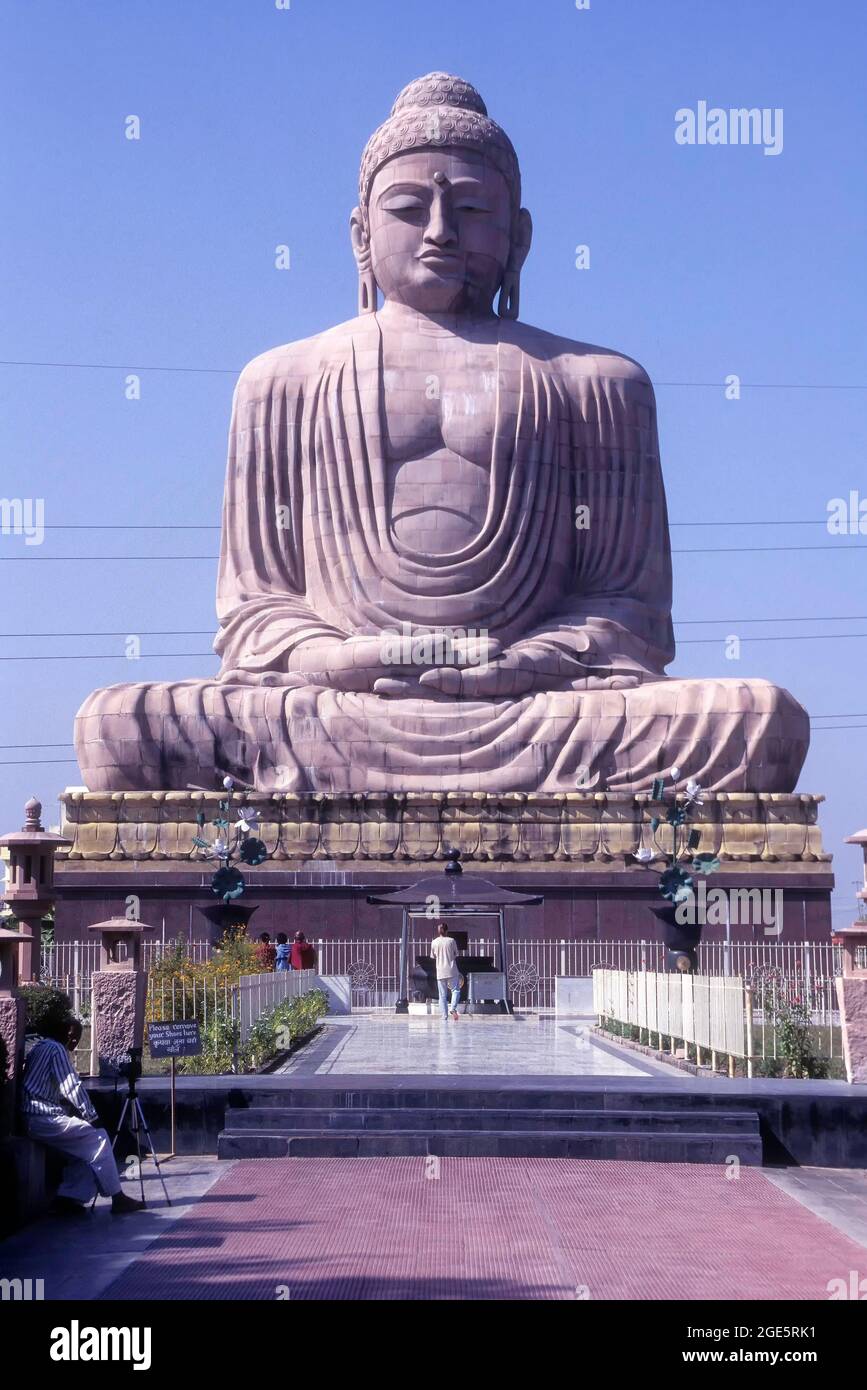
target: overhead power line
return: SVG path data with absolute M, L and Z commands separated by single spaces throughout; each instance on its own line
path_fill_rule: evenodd
M 811 732 L 822 732 L 837 731 L 849 729 L 858 730 L 867 730 L 867 724 L 862 725 L 843 725 L 811 726 Z
M 223 368 L 177 365 L 156 365 L 139 366 L 128 363 L 0 359 L 0 366 L 37 368 L 137 372 L 154 372 L 188 374 L 210 374 L 238 376 L 243 368 Z M 751 382 L 741 380 L 740 389 L 775 390 L 861 391 L 867 389 L 865 384 L 818 383 Z M 724 380 L 704 381 L 672 381 L 654 380 L 655 387 L 675 388 L 726 389 Z
M 68 741 L 60 743 L 40 743 L 24 744 L 0 745 L 0 751 L 7 751 L 38 748 L 68 748 L 73 746 Z
M 0 654 L 0 662 L 35 661 L 121 660 L 131 662 L 147 660 L 175 658 L 196 659 L 203 657 L 214 657 L 215 653 L 211 650 L 206 652 L 141 652 L 132 657 L 124 652 L 85 653 Z M 790 634 L 747 637 L 738 637 L 738 642 L 756 644 L 768 642 L 808 642 L 816 640 L 847 640 L 867 638 L 867 631 L 850 633 Z M 684 639 L 678 642 L 678 647 L 689 645 L 718 645 L 726 643 L 727 637 L 720 636 L 712 638 Z M 130 632 L 116 635 L 125 637 L 149 635 L 142 633 Z M 92 634 L 98 636 L 111 634 Z
M 64 759 L 50 759 L 46 760 L 42 759 L 34 760 L 29 759 L 21 760 L 4 760 L 0 761 L 0 766 L 13 766 L 17 765 L 32 766 L 68 764 L 77 764 L 77 758 L 68 758 Z
M 215 658 L 214 650 L 207 652 L 142 653 L 134 657 L 128 656 L 124 653 L 95 653 L 2 655 L 0 661 L 45 661 L 122 660 L 130 663 L 144 660 L 182 658 L 189 660 L 205 657 Z
M 857 615 L 815 616 L 804 615 L 800 616 L 755 618 L 746 619 L 710 618 L 691 620 L 674 619 L 674 626 L 723 624 L 738 625 L 769 623 L 814 622 L 860 621 L 867 620 L 867 615 Z
M 739 641 L 745 643 L 756 643 L 790 641 L 835 640 L 840 640 L 863 637 L 867 636 L 867 632 L 862 633 L 782 634 L 750 637 L 738 637 Z M 699 639 L 682 639 L 678 640 L 678 646 L 705 644 L 717 645 L 727 640 L 722 636 Z
M 0 366 L 61 369 L 122 371 L 127 373 L 152 372 L 191 374 L 212 374 L 238 376 L 242 368 L 223 369 L 219 368 L 176 365 L 154 365 L 140 366 L 124 363 L 105 363 L 58 361 L 0 359 Z
M 97 630 L 86 632 L 32 632 L 0 633 L 0 639 L 39 638 L 75 638 L 146 636 L 214 636 L 214 628 L 191 630 L 145 630 L 132 625 L 121 631 Z M 709 618 L 690 620 L 674 619 L 674 626 L 699 625 L 717 625 L 742 626 L 750 624 L 803 622 L 807 623 L 830 622 L 867 621 L 867 615 L 802 615 L 798 616 L 783 616 L 743 619 Z M 685 642 L 691 639 L 681 639 Z
M 33 562 L 38 561 L 68 562 L 97 561 L 105 562 L 140 561 L 159 563 L 167 561 L 202 561 L 217 562 L 221 557 L 217 555 L 165 555 L 161 554 L 139 555 L 36 555 L 32 554 L 2 555 L 0 559 L 8 562 L 21 561 Z M 867 544 L 855 543 L 843 545 L 787 545 L 781 546 L 701 547 L 673 549 L 672 555 L 696 554 L 703 555 L 721 553 L 737 553 L 741 554 L 820 551 L 841 554 L 867 548 Z
M 121 523 L 51 523 L 43 525 L 42 530 L 101 530 L 160 531 L 183 530 L 220 530 L 221 522 L 207 523 L 155 523 L 143 524 Z M 805 520 L 783 520 L 779 519 L 767 520 L 725 520 L 669 521 L 669 527 L 771 526 L 797 526 L 820 525 L 827 526 L 827 516 Z
M 42 555 L 22 554 L 20 555 L 1 555 L 0 560 L 11 561 L 110 561 L 147 561 L 151 562 L 176 561 L 217 561 L 220 557 L 216 555 L 100 555 L 96 554 L 84 555 Z
M 120 530 L 151 531 L 188 530 L 220 530 L 220 523 L 204 524 L 200 523 L 182 524 L 175 523 L 163 524 L 93 523 L 89 524 L 77 523 L 44 524 L 42 530 L 48 531 L 52 530 L 103 530 L 116 531 Z

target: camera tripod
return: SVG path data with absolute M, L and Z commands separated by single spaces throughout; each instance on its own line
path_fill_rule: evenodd
M 143 1162 L 149 1154 L 155 1165 L 167 1205 L 172 1205 L 149 1129 L 146 1123 L 136 1088 L 136 1083 L 140 1073 L 141 1050 L 130 1049 L 131 1062 L 127 1077 L 127 1094 L 124 1100 L 111 1148 L 114 1153 L 127 1119 L 130 1133 L 134 1140 L 142 1203 L 146 1205 L 144 1189 Z M 143 1155 L 142 1134 L 145 1140 L 145 1150 Z

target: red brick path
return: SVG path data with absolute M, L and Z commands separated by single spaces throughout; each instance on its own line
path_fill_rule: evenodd
M 291 1299 L 735 1299 L 827 1299 L 827 1283 L 856 1269 L 867 1273 L 867 1252 L 769 1183 L 757 1169 L 744 1168 L 734 1182 L 717 1166 L 556 1159 L 406 1158 L 249 1160 L 232 1165 L 189 1215 L 178 1222 L 102 1295 L 110 1299 L 276 1299 L 278 1286 L 287 1286 Z M 438 1164 L 439 1176 L 427 1176 L 429 1164 Z

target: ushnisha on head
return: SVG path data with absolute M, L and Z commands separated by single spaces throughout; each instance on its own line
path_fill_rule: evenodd
M 503 317 L 518 318 L 520 272 L 533 236 L 530 214 L 520 206 L 520 173 L 514 148 L 502 128 L 489 118 L 480 93 L 462 78 L 433 72 L 410 83 L 399 95 L 389 117 L 370 138 L 362 156 L 359 183 L 360 201 L 351 216 L 351 237 L 359 275 L 359 313 L 376 311 L 378 289 L 388 301 L 404 304 L 423 313 L 490 315 L 495 294 L 499 291 L 498 313 Z

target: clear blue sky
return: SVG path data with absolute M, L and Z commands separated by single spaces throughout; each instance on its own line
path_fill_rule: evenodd
M 0 656 L 74 656 L 71 660 L 0 661 L 3 744 L 69 743 L 74 712 L 89 689 L 116 681 L 214 673 L 209 636 L 144 636 L 139 664 L 123 660 L 123 638 L 84 633 L 213 632 L 214 560 L 158 557 L 217 555 L 218 530 L 129 531 L 122 525 L 217 527 L 233 373 L 259 351 L 351 317 L 357 293 L 347 231 L 361 149 L 405 82 L 431 69 L 450 69 L 474 82 L 518 149 L 536 240 L 522 282 L 522 317 L 545 328 L 617 348 L 642 361 L 656 383 L 671 520 L 675 560 L 676 675 L 763 675 L 789 688 L 821 723 L 862 726 L 815 733 L 799 789 L 827 794 L 822 827 L 836 863 L 842 924 L 860 859 L 842 838 L 867 823 L 867 635 L 867 601 L 865 537 L 831 538 L 824 527 L 828 499 L 867 489 L 865 458 L 865 9 L 859 0 L 655 0 L 593 0 L 587 12 L 567 0 L 293 0 L 287 12 L 268 0 L 40 0 L 6 0 L 1 98 L 4 133 L 0 358 L 17 362 L 107 364 L 110 368 L 0 365 L 2 496 L 44 498 L 48 524 L 109 529 L 51 530 L 41 548 L 1 536 L 2 632 Z M 676 145 L 675 110 L 698 104 L 784 109 L 784 150 L 774 158 L 755 148 Z M 0 830 L 20 825 L 22 802 L 35 790 L 54 821 L 56 791 L 79 780 L 75 764 L 35 762 L 72 756 L 69 748 L 3 749 L 0 793 Z M 142 400 L 124 399 L 126 372 L 158 366 L 212 371 L 142 371 Z M 740 402 L 725 401 L 722 382 L 732 372 L 746 382 Z M 747 636 L 739 663 L 724 659 L 723 636 Z M 274 269 L 274 247 L 289 244 L 292 270 Z M 591 270 L 574 269 L 576 244 L 591 246 Z M 124 138 L 126 116 L 141 118 L 141 140 Z

